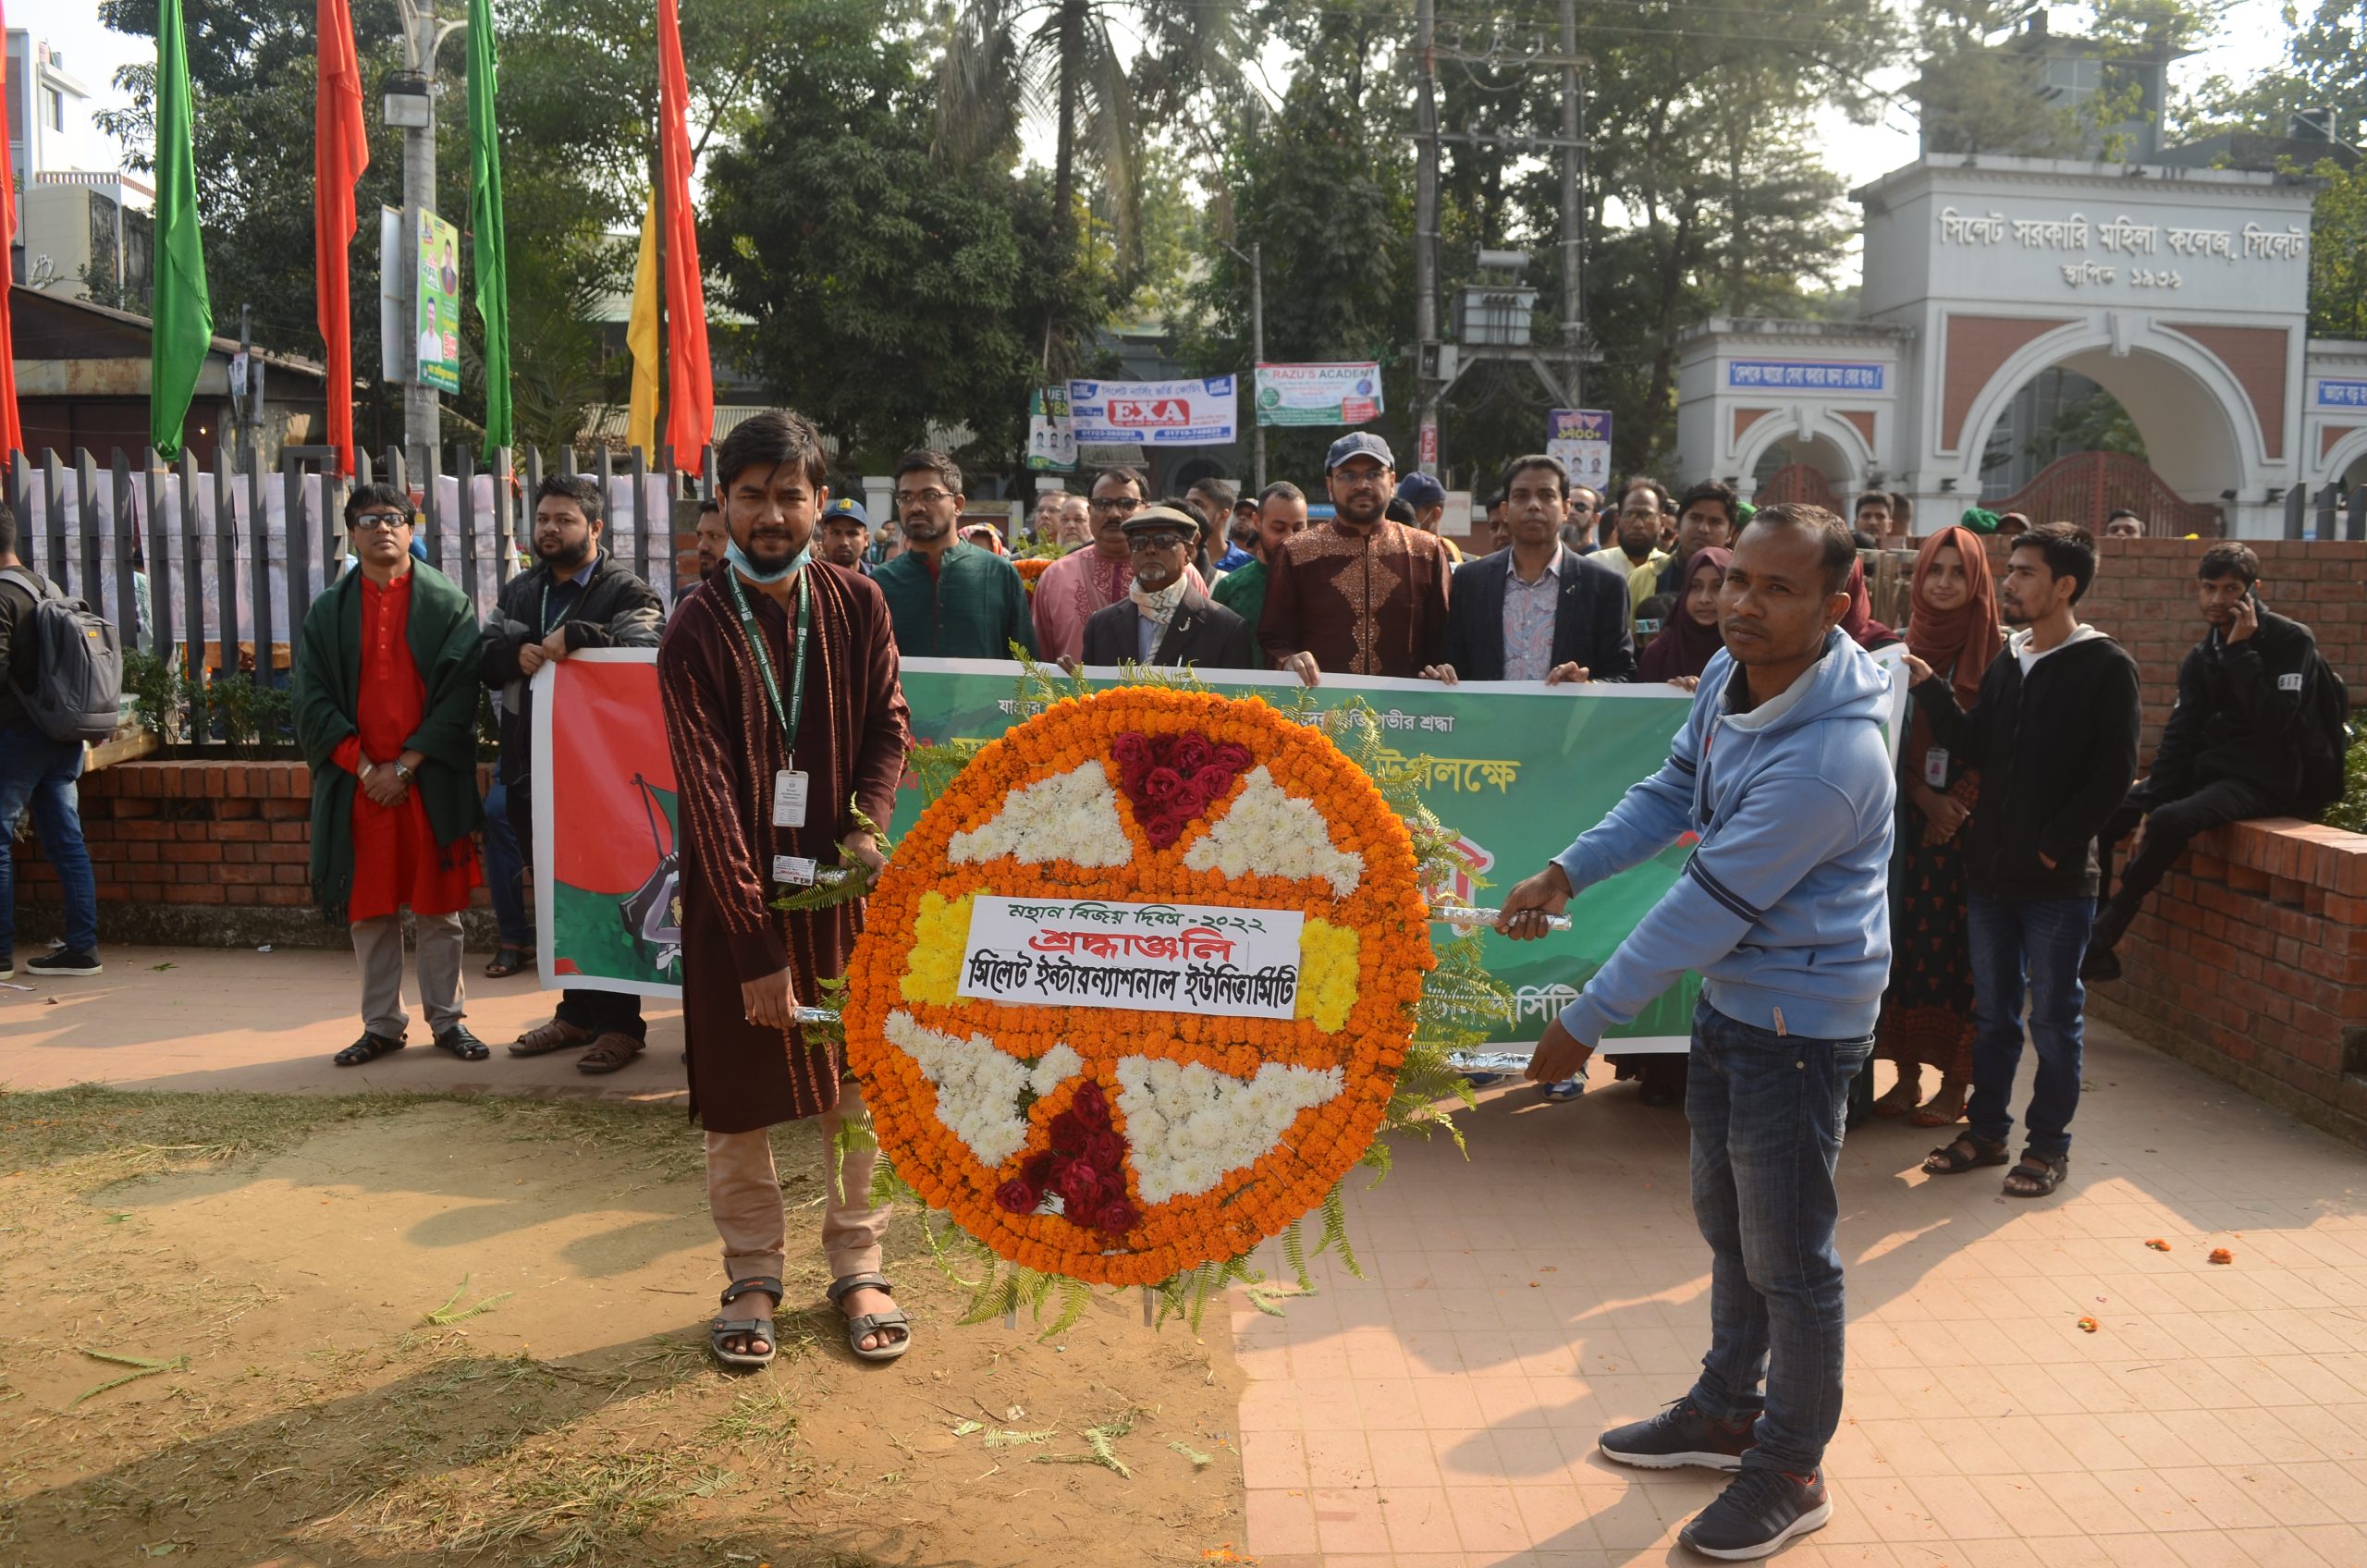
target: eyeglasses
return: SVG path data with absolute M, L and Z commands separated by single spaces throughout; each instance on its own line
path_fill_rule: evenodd
M 953 499 L 952 496 L 944 490 L 933 487 L 914 492 L 897 492 L 894 498 L 900 506 L 936 506 Z
M 1090 499 L 1088 505 L 1091 511 L 1098 514 L 1121 517 L 1129 516 L 1141 508 L 1144 504 L 1140 499 L 1132 497 L 1097 498 Z
M 348 531 L 353 533 L 363 533 L 396 530 L 409 526 L 411 520 L 407 514 L 394 513 L 366 513 L 356 516 L 348 522 Z
M 1184 548 L 1185 541 L 1179 535 L 1171 533 L 1157 533 L 1128 535 L 1128 544 L 1131 551 L 1136 553 Z

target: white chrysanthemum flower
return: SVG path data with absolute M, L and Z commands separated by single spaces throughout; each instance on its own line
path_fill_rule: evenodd
M 1057 1046 L 1033 1067 L 998 1048 L 986 1035 L 973 1034 L 964 1039 L 921 1024 L 902 1009 L 890 1011 L 882 1031 L 887 1039 L 916 1063 L 936 1090 L 938 1118 L 985 1166 L 1000 1166 L 1024 1145 L 1029 1127 L 1019 1104 L 1029 1092 L 1039 1097 L 1083 1070 L 1082 1059 L 1065 1044 Z
M 1213 1189 L 1229 1172 L 1245 1168 L 1273 1148 L 1298 1112 L 1339 1095 L 1345 1080 L 1340 1068 L 1319 1070 L 1268 1063 L 1250 1080 L 1238 1079 L 1198 1064 L 1128 1056 L 1117 1064 L 1118 1109 L 1128 1125 L 1130 1153 L 1143 1203 L 1153 1206 L 1177 1194 L 1196 1194 Z
M 1008 854 L 1028 864 L 1064 861 L 1093 868 L 1125 865 L 1133 855 L 1103 765 L 1098 760 L 1010 792 L 1001 812 L 981 827 L 953 834 L 946 856 L 951 864 L 972 864 Z
M 1320 877 L 1329 881 L 1337 896 L 1347 897 L 1362 880 L 1363 858 L 1332 846 L 1324 817 L 1312 802 L 1288 796 L 1262 765 L 1248 774 L 1247 784 L 1227 813 L 1193 844 L 1184 856 L 1185 866 L 1199 871 L 1217 870 L 1233 878 L 1255 874 L 1294 878 Z

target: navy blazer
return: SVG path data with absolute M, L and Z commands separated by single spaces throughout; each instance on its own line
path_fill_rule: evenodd
M 1160 667 L 1196 666 L 1212 669 L 1248 669 L 1258 668 L 1250 654 L 1250 629 L 1240 615 L 1187 587 L 1151 663 Z M 1089 617 L 1085 629 L 1081 663 L 1102 668 L 1139 659 L 1141 615 L 1130 599 L 1122 599 Z
M 1588 669 L 1593 680 L 1621 682 L 1633 680 L 1636 668 L 1626 575 L 1589 556 L 1579 556 L 1564 549 L 1551 647 L 1551 664 L 1576 663 Z M 1504 678 L 1502 615 L 1513 552 L 1508 548 L 1460 567 L 1453 575 L 1445 642 L 1446 658 L 1462 680 L 1499 680 Z

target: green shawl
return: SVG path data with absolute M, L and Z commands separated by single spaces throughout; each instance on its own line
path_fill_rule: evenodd
M 296 646 L 291 685 L 296 737 L 312 772 L 311 877 L 315 899 L 325 916 L 341 923 L 346 919 L 354 875 L 351 815 L 358 779 L 331 760 L 341 741 L 358 732 L 358 695 L 361 668 L 362 571 L 357 564 L 310 606 Z M 406 746 L 423 754 L 415 783 L 439 851 L 448 852 L 476 829 L 483 818 L 476 775 L 479 625 L 473 606 L 455 582 L 426 564 L 414 560 L 406 642 L 425 685 L 425 717 Z

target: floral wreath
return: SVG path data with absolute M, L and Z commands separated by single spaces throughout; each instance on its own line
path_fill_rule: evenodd
M 1325 1245 L 1346 1247 L 1338 1186 L 1359 1162 L 1386 1170 L 1385 1130 L 1449 1126 L 1436 1103 L 1462 1089 L 1444 1054 L 1479 1032 L 1471 1020 L 1495 1004 L 1473 943 L 1448 943 L 1444 994 L 1426 1000 L 1425 979 L 1440 980 L 1421 888 L 1435 882 L 1454 838 L 1415 807 L 1411 823 L 1374 779 L 1370 719 L 1356 733 L 1363 766 L 1327 736 L 1344 717 L 1199 691 L 1132 684 L 1061 699 L 975 753 L 899 844 L 874 890 L 846 983 L 843 1033 L 883 1153 L 883 1186 L 914 1195 L 1001 1260 L 979 1285 L 979 1317 L 1068 1287 L 1067 1326 L 1090 1284 L 1152 1286 L 1193 1315 L 1222 1283 L 1258 1280 L 1245 1255 L 1275 1235 L 1306 1284 L 1299 1221 L 1320 1207 Z M 1302 916 L 1293 1017 L 1250 1017 L 995 1001 L 959 994 L 975 900 L 980 897 L 1238 907 Z M 930 1230 L 941 1262 L 953 1231 Z

